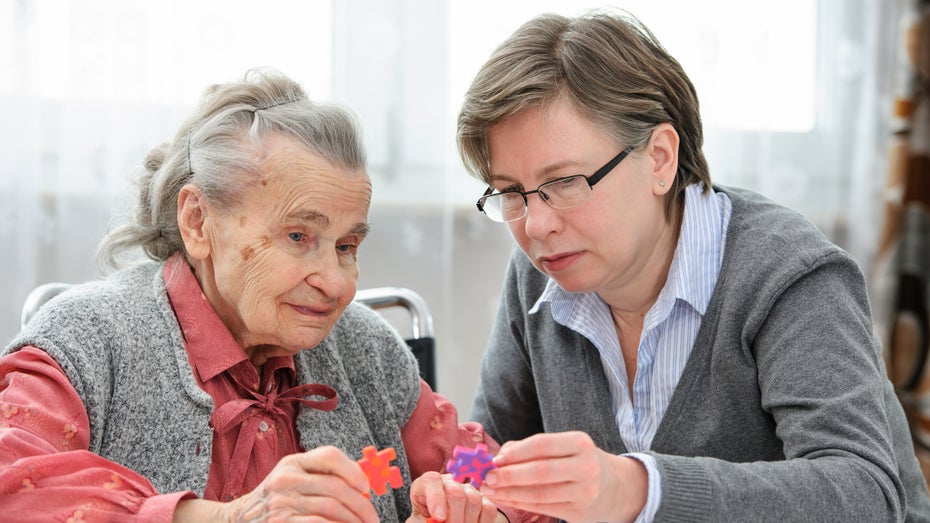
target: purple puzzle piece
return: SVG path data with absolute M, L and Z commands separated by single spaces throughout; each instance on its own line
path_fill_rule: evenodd
M 448 472 L 451 473 L 456 481 L 465 482 L 466 478 L 475 488 L 480 488 L 488 471 L 496 467 L 492 461 L 492 456 L 488 453 L 486 444 L 477 444 L 475 448 L 473 449 L 457 445 L 454 449 L 453 454 L 453 459 L 449 460 L 446 467 Z

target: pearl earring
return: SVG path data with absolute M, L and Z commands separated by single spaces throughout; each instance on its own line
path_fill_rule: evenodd
M 665 182 L 661 180 L 659 182 L 659 186 L 662 187 L 666 186 L 665 185 Z

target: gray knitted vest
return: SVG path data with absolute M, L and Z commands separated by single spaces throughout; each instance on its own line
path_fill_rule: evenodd
M 3 355 L 28 344 L 44 349 L 61 365 L 84 403 L 90 422 L 90 451 L 144 475 L 160 493 L 190 490 L 203 495 L 211 461 L 213 430 L 208 424 L 214 406 L 210 397 L 197 384 L 183 344 L 182 335 L 168 298 L 160 264 L 150 263 L 116 273 L 106 280 L 83 284 L 53 299 L 38 312 L 24 331 L 3 351 Z M 294 356 L 299 383 L 324 383 L 334 388 L 340 396 L 337 409 L 329 413 L 301 407 L 297 422 L 300 442 L 307 450 L 323 445 L 334 445 L 353 459 L 361 458 L 364 446 L 393 447 L 397 453 L 395 464 L 403 471 L 404 487 L 372 498 L 382 521 L 400 521 L 410 516 L 409 469 L 400 433 L 418 400 L 419 384 L 416 362 L 403 340 L 377 314 L 353 302 L 321 345 Z

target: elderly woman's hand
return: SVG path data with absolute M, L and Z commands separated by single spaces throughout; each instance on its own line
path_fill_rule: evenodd
M 499 514 L 494 503 L 482 495 L 471 485 L 457 482 L 448 474 L 441 475 L 437 472 L 426 472 L 411 484 L 411 499 L 413 506 L 413 514 L 406 523 L 420 523 L 430 518 L 448 523 L 492 523 L 496 521 L 506 521 L 506 518 Z
M 609 454 L 598 448 L 588 434 L 581 432 L 565 432 L 535 435 L 520 441 L 510 441 L 503 445 L 493 461 L 498 467 L 487 472 L 481 491 L 500 504 L 524 510 L 548 515 L 570 521 L 634 521 L 645 505 L 648 487 L 648 476 L 644 465 L 634 458 Z
M 334 447 L 320 447 L 307 452 L 291 455 L 282 459 L 255 490 L 230 504 L 234 506 L 234 521 L 242 523 L 284 521 L 290 516 L 317 515 L 328 521 L 349 522 L 378 522 L 378 516 L 367 496 L 370 488 L 369 480 L 357 463 Z
M 288 456 L 282 459 L 255 490 L 229 503 L 205 502 L 201 500 L 180 501 L 174 516 L 174 522 L 191 521 L 217 521 L 235 523 L 269 522 L 287 521 L 291 517 L 308 516 L 318 516 L 321 520 L 351 523 L 378 523 L 378 515 L 367 496 L 370 488 L 368 479 L 357 463 L 346 456 L 337 448 L 327 446 Z

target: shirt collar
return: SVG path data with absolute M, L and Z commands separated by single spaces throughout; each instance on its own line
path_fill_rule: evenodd
M 703 316 L 714 290 L 722 256 L 722 244 L 721 239 L 724 235 L 722 209 L 718 195 L 712 191 L 704 193 L 702 184 L 693 184 L 686 187 L 684 215 L 678 242 L 669 273 L 669 280 L 665 285 L 670 288 L 673 297 L 684 300 Z
M 180 253 L 173 255 L 165 264 L 163 274 L 169 298 L 185 340 L 190 360 L 201 381 L 205 382 L 224 372 L 244 362 L 251 365 L 246 354 L 235 340 L 203 293 L 191 268 Z M 294 368 L 293 358 L 289 357 L 271 358 L 264 366 Z
M 714 192 L 703 193 L 703 184 L 692 184 L 685 188 L 685 208 L 679 237 L 670 267 L 667 280 L 651 312 L 656 311 L 656 322 L 669 315 L 676 300 L 682 299 L 703 316 L 713 291 L 722 256 L 722 221 L 720 204 Z M 543 303 L 562 304 L 561 310 L 570 311 L 574 308 L 570 305 L 576 302 L 585 294 L 573 293 L 564 290 L 550 277 L 540 297 L 528 312 L 535 315 Z M 646 323 L 654 323 L 647 318 Z

